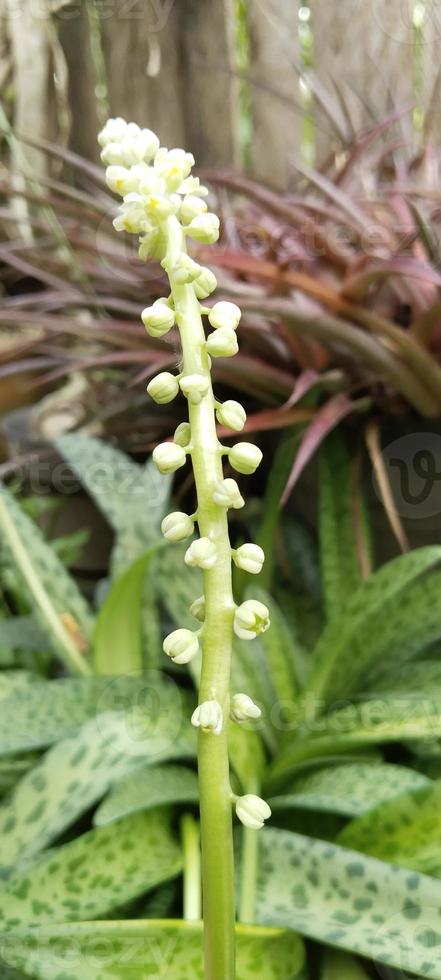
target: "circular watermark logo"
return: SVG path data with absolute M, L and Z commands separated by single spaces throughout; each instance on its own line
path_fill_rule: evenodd
M 391 488 L 397 513 L 402 517 L 415 520 L 433 517 L 441 513 L 441 435 L 431 432 L 419 432 L 403 436 L 388 444 L 382 451 L 382 458 Z M 375 470 L 373 476 L 374 491 L 381 501 L 382 497 Z

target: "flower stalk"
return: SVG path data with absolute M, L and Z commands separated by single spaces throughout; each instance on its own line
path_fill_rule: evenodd
M 243 407 L 233 400 L 221 405 L 214 395 L 211 380 L 211 357 L 233 357 L 238 348 L 236 332 L 241 314 L 235 303 L 220 302 L 209 308 L 200 304 L 217 288 L 214 274 L 194 261 L 187 251 L 187 237 L 206 244 L 218 240 L 219 219 L 208 211 L 204 198 L 207 192 L 190 173 L 194 159 L 182 149 L 162 149 L 153 133 L 119 119 L 109 121 L 99 137 L 109 186 L 124 198 L 114 226 L 139 235 L 139 256 L 158 258 L 168 276 L 171 293 L 142 312 L 142 320 L 150 335 L 161 338 L 176 324 L 180 335 L 183 364 L 177 376 L 164 372 L 150 382 L 148 392 L 160 404 L 165 404 L 180 393 L 188 402 L 188 420 L 178 426 L 173 441 L 157 446 L 152 455 L 161 473 L 175 472 L 191 457 L 197 497 L 195 514 L 174 513 L 165 518 L 161 529 L 168 540 L 177 542 L 191 536 L 196 523 L 199 534 L 187 547 L 185 563 L 203 569 L 205 591 L 190 607 L 200 626 L 196 630 L 176 629 L 164 641 L 164 652 L 177 664 L 188 664 L 201 649 L 202 659 L 198 704 L 190 722 L 198 729 L 198 758 L 201 828 L 203 905 L 206 980 L 235 980 L 235 903 L 232 818 L 233 808 L 246 827 L 257 830 L 271 814 L 267 804 L 254 795 L 235 797 L 230 786 L 227 722 L 242 723 L 259 716 L 260 710 L 245 694 L 229 695 L 233 634 L 248 640 L 269 628 L 268 609 L 261 603 L 250 599 L 237 608 L 232 591 L 232 561 L 253 574 L 259 573 L 265 557 L 261 549 L 250 543 L 232 551 L 229 535 L 227 510 L 245 505 L 235 479 L 224 476 L 224 456 L 239 474 L 253 474 L 263 455 L 253 443 L 239 442 L 229 450 L 222 446 L 217 437 L 216 420 L 239 432 L 247 419 Z M 208 336 L 202 317 L 208 316 Z

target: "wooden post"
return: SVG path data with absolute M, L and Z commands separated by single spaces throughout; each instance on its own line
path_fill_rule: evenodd
M 429 130 L 429 143 L 439 148 L 441 141 L 441 112 L 440 108 L 441 88 L 441 10 L 438 0 L 426 0 L 424 11 L 421 9 L 420 40 L 417 54 L 419 74 L 418 81 L 418 103 L 425 112 L 430 111 Z
M 338 0 L 338 3 L 327 0 L 310 0 L 311 22 L 314 41 L 313 57 L 314 71 L 334 103 L 338 106 L 337 86 L 348 109 L 355 129 L 380 121 L 392 108 L 411 104 L 413 100 L 413 75 L 415 43 L 412 0 L 346 0 Z M 316 144 L 318 161 L 326 158 L 339 142 L 322 108 L 316 104 Z
M 101 24 L 103 53 L 106 67 L 110 109 L 111 115 L 121 115 L 155 131 L 165 146 L 183 146 L 185 138 L 179 28 L 178 5 L 172 0 L 165 0 L 161 4 L 145 3 L 141 0 L 111 0 L 97 0 L 97 8 Z
M 253 132 L 251 154 L 253 175 L 273 185 L 286 189 L 294 172 L 292 162 L 299 157 L 303 117 L 298 72 L 295 67 L 299 57 L 298 34 L 298 0 L 251 0 L 248 6 L 248 16 L 250 39 L 250 70 Z
M 98 117 L 95 90 L 97 82 L 92 54 L 90 24 L 86 0 L 78 4 L 62 6 L 57 13 L 58 35 L 66 62 L 68 74 L 68 101 L 70 113 L 70 132 L 69 145 L 76 152 L 92 160 L 99 160 L 97 133 L 101 125 Z
M 48 122 L 52 117 L 50 99 L 50 78 L 52 59 L 50 39 L 50 14 L 43 0 L 36 4 L 31 0 L 8 0 L 7 10 L 8 16 L 8 27 L 11 44 L 15 94 L 13 120 L 14 129 L 19 136 L 42 138 L 48 137 Z M 22 144 L 22 156 L 34 176 L 45 175 L 47 168 L 47 158 L 43 152 Z
M 181 0 L 179 7 L 182 20 L 183 56 L 182 63 L 183 73 L 182 80 L 186 111 L 187 144 L 201 166 L 228 166 L 237 161 L 238 149 L 238 82 L 235 76 L 235 32 L 233 0 Z

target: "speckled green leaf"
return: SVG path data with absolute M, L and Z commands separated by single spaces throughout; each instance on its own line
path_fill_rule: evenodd
M 73 640 L 60 618 L 68 615 L 86 640 L 90 635 L 93 621 L 91 613 L 76 584 L 34 523 L 23 511 L 13 496 L 4 486 L 0 485 L 0 528 L 2 532 L 2 546 L 8 559 L 13 562 L 14 570 L 19 575 L 33 613 L 37 614 L 42 625 L 55 648 L 64 660 Z M 63 633 L 67 633 L 66 640 L 63 639 Z M 55 632 L 54 621 L 58 624 Z
M 176 699 L 175 686 L 166 684 L 157 672 L 146 672 L 114 678 L 66 678 L 48 681 L 39 679 L 36 683 L 2 701 L 0 716 L 0 755 L 8 754 L 46 747 L 75 733 L 85 722 L 99 713 L 111 710 L 127 709 L 145 699 L 147 704 L 151 698 L 164 698 L 164 703 L 170 690 L 170 699 Z
M 0 805 L 0 864 L 9 865 L 36 853 L 54 839 L 81 814 L 100 800 L 113 784 L 149 760 L 155 762 L 192 755 L 195 750 L 194 732 L 176 701 L 163 709 L 160 705 L 155 713 L 132 707 L 125 713 L 106 712 L 87 722 L 76 735 L 59 743 L 48 752 L 37 766 L 24 776 L 9 799 Z
M 441 697 L 441 662 L 434 660 L 417 660 L 417 661 L 387 670 L 373 680 L 369 690 L 376 694 L 383 692 L 398 694 L 406 694 L 420 692 L 433 696 L 438 691 Z
M 351 704 L 316 721 L 308 734 L 305 729 L 302 737 L 288 740 L 269 770 L 268 784 L 273 789 L 283 783 L 304 761 L 342 753 L 350 753 L 357 749 L 387 742 L 402 741 L 415 741 L 420 745 L 432 745 L 441 735 L 441 697 L 422 696 L 417 693 L 393 697 L 389 696 Z
M 326 616 L 328 621 L 344 615 L 349 598 L 361 583 L 361 576 L 356 550 L 356 537 L 354 527 L 354 501 L 351 474 L 352 461 L 342 436 L 337 432 L 328 437 L 321 450 L 320 459 L 319 532 L 321 566 Z
M 342 830 L 339 840 L 342 845 L 362 851 L 384 860 L 440 877 L 441 875 L 441 781 L 437 781 L 417 791 L 404 794 L 397 799 L 391 800 L 375 808 L 369 813 L 354 820 Z
M 109 675 L 141 670 L 143 665 L 142 636 L 142 604 L 145 578 L 161 543 L 151 548 L 131 565 L 116 581 L 107 594 L 98 614 L 93 644 L 93 662 L 95 673 Z
M 158 977 L 167 980 L 204 980 L 201 924 L 169 920 L 162 921 L 146 920 L 119 922 L 91 922 L 69 927 L 60 926 L 12 933 L 6 937 L 0 949 L 5 960 L 15 966 L 28 969 L 34 976 L 43 980 L 138 980 Z M 237 980 L 295 980 L 303 964 L 304 954 L 302 942 L 293 932 L 252 926 L 237 926 Z
M 354 640 L 352 651 L 353 660 L 360 665 L 368 665 L 366 675 L 363 679 L 363 688 L 372 681 L 376 674 L 384 672 L 388 667 L 392 669 L 398 664 L 403 665 L 417 655 L 441 636 L 441 618 L 439 614 L 439 598 L 441 594 L 441 572 L 435 572 L 421 581 L 417 581 L 407 588 L 403 597 L 399 597 L 377 618 L 369 622 L 369 628 L 361 632 Z
M 269 801 L 273 810 L 292 809 L 322 810 L 347 816 L 356 816 L 372 810 L 380 804 L 409 790 L 413 791 L 430 785 L 430 780 L 424 775 L 404 766 L 371 762 L 355 764 L 336 765 L 302 775 L 292 782 L 283 796 L 277 797 Z
M 20 616 L 0 620 L 0 647 L 2 651 L 30 650 L 31 651 L 44 650 L 48 643 L 47 633 L 41 627 L 37 617 L 30 616 Z
M 100 826 L 115 821 L 126 815 L 139 811 L 153 808 L 162 804 L 184 803 L 197 803 L 199 798 L 197 774 L 193 771 L 182 766 L 152 766 L 146 769 L 142 769 L 120 781 L 113 788 L 94 814 L 94 824 Z
M 8 670 L 0 671 L 0 701 L 13 697 L 17 694 L 28 691 L 30 687 L 41 687 L 45 682 L 39 675 L 23 669 L 24 670 Z
M 167 507 L 171 482 L 169 477 L 160 475 L 151 460 L 144 466 L 139 466 L 123 453 L 97 439 L 79 434 L 67 434 L 58 439 L 56 445 L 95 501 L 115 531 L 117 538 L 112 557 L 112 573 L 117 577 L 160 538 L 160 524 Z
M 0 759 L 0 794 L 3 795 L 13 788 L 22 776 L 32 768 L 36 764 L 37 758 L 36 754 L 32 753 L 22 753 L 24 754 L 15 755 L 9 758 Z
M 266 828 L 261 837 L 261 857 L 258 887 L 258 922 L 292 928 L 316 940 L 434 980 L 441 980 L 441 881 L 399 868 L 336 845 L 273 828 Z
M 158 555 L 156 566 L 157 572 L 155 587 L 157 596 L 164 605 L 171 619 L 172 626 L 176 627 L 195 628 L 197 621 L 189 614 L 189 608 L 195 598 L 203 594 L 203 577 L 200 569 L 184 566 L 184 556 L 187 546 L 173 545 L 161 551 Z
M 344 616 L 330 622 L 323 632 L 315 650 L 315 666 L 307 686 L 307 694 L 317 698 L 323 698 L 328 702 L 340 696 L 345 696 L 357 686 L 361 677 L 372 669 L 372 659 L 381 663 L 376 646 L 372 649 L 369 643 L 370 630 L 381 620 L 381 625 L 387 627 L 387 620 L 392 610 L 411 602 L 411 584 L 441 559 L 441 546 L 428 546 L 400 556 L 379 569 L 352 594 L 347 596 Z
M 15 872 L 8 881 L 0 885 L 0 932 L 29 925 L 58 921 L 79 921 L 107 915 L 113 910 L 179 873 L 182 866 L 181 852 L 171 831 L 169 813 L 163 809 L 129 816 L 106 827 L 94 829 L 52 852 L 42 855 L 39 861 L 25 873 Z

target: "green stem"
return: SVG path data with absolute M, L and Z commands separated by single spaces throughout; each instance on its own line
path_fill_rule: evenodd
M 211 384 L 210 363 L 205 346 L 205 335 L 198 301 L 193 286 L 177 284 L 174 279 L 174 269 L 185 249 L 185 239 L 179 222 L 172 215 L 167 222 L 167 252 L 164 264 L 168 272 L 181 337 L 185 374 L 203 374 L 209 381 L 208 391 L 199 404 L 188 403 L 192 442 L 191 450 L 198 505 L 197 512 L 200 535 L 209 537 L 216 547 L 217 559 L 215 566 L 204 573 L 205 615 L 202 644 L 203 650 L 199 702 L 215 700 L 222 706 L 225 722 L 221 734 L 200 732 L 198 755 L 201 819 L 203 897 L 206 980 L 235 980 L 235 931 L 233 843 L 227 731 L 234 608 L 227 512 L 213 502 L 213 492 L 223 477 L 222 458 L 215 425 L 214 398 Z
M 260 834 L 255 830 L 244 827 L 242 833 L 241 891 L 240 890 L 239 918 L 240 922 L 250 924 L 255 922 L 256 892 Z M 247 788 L 247 792 L 259 795 L 260 787 L 256 779 Z
M 200 833 L 198 824 L 191 814 L 185 814 L 181 821 L 181 829 L 184 860 L 184 880 L 183 913 L 184 919 L 188 921 L 199 921 L 201 917 L 201 870 L 200 847 Z
M 19 569 L 28 588 L 50 632 L 53 636 L 60 654 L 68 669 L 77 674 L 90 675 L 90 667 L 69 635 L 31 563 L 24 545 L 5 504 L 0 497 L 0 525 Z

